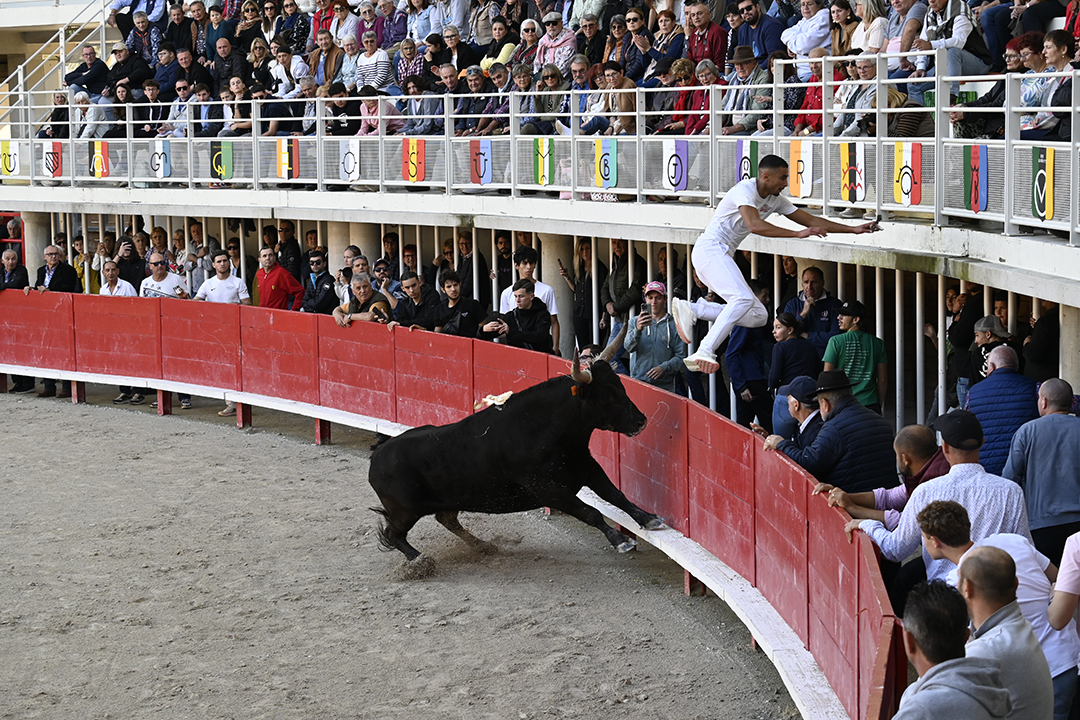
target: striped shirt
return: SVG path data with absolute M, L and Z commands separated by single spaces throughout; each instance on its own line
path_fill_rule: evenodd
M 1031 539 L 1023 491 L 1015 482 L 987 473 L 979 463 L 963 463 L 952 466 L 949 473 L 926 482 L 915 489 L 902 514 L 896 529 L 890 533 L 880 521 L 864 519 L 859 526 L 879 547 L 884 557 L 894 562 L 902 562 L 923 544 L 921 529 L 916 519 L 917 514 L 931 502 L 951 500 L 963 505 L 968 512 L 971 524 L 971 540 L 977 542 L 996 533 L 1015 533 Z M 934 560 L 922 549 L 928 580 L 944 580 L 955 565 L 947 559 Z

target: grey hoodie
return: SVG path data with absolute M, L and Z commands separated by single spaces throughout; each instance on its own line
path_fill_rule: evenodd
M 939 720 L 943 718 L 970 720 L 994 720 L 1006 717 L 1011 707 L 1008 691 L 1002 687 L 998 662 L 992 660 L 966 657 L 948 661 L 935 665 L 907 689 L 902 696 L 898 713 L 894 716 L 894 720 Z

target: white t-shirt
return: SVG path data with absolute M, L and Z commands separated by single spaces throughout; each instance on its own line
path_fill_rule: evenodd
M 544 302 L 552 316 L 557 316 L 558 311 L 553 288 L 545 283 L 538 281 L 534 281 L 534 290 L 535 296 Z M 516 304 L 511 285 L 504 290 L 500 297 L 500 313 L 506 313 L 510 312 L 516 308 Z
M 100 289 L 99 294 L 103 296 L 124 297 L 138 297 L 138 294 L 133 286 L 128 282 L 122 278 L 118 278 L 115 290 L 111 289 L 107 282 Z
M 788 198 L 782 195 L 763 197 L 757 192 L 757 178 L 750 178 L 740 182 L 730 189 L 720 202 L 711 220 L 696 243 L 708 243 L 725 247 L 727 253 L 733 254 L 750 233 L 739 210 L 740 206 L 750 206 L 756 208 L 761 218 L 765 219 L 774 213 L 789 215 L 798 210 Z
M 852 49 L 859 49 L 865 52 L 871 52 L 871 48 L 875 48 L 882 49 L 886 42 L 886 32 L 888 21 L 885 17 L 879 17 L 870 23 L 869 29 L 867 29 L 864 23 L 860 22 L 855 30 L 852 34 L 851 45 Z
M 187 286 L 185 280 L 180 276 L 169 272 L 163 280 L 159 281 L 155 280 L 152 276 L 146 278 L 141 284 L 140 293 L 141 297 L 167 297 L 176 298 L 180 297 L 177 291 L 180 290 L 187 292 Z
M 219 278 L 215 276 L 205 281 L 199 288 L 195 297 L 201 300 L 206 300 L 211 302 L 240 304 L 242 300 L 248 299 L 250 296 L 244 282 L 235 276 L 229 275 L 223 280 Z
M 1030 623 L 1049 664 L 1052 677 L 1077 665 L 1077 657 L 1080 652 L 1080 640 L 1073 620 L 1061 631 L 1054 630 L 1049 624 L 1047 611 L 1053 589 L 1044 571 L 1050 564 L 1049 559 L 1037 551 L 1031 541 L 1021 535 L 999 532 L 975 543 L 961 559 L 960 563 L 973 549 L 984 546 L 996 547 L 1008 553 L 1014 559 L 1018 581 L 1017 598 L 1023 616 Z M 954 568 L 948 573 L 947 582 L 955 587 L 958 583 L 958 569 Z

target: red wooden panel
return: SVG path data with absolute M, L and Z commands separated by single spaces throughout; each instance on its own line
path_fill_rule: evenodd
M 244 392 L 267 395 L 278 398 L 314 404 L 319 404 L 317 316 L 313 314 L 246 306 L 240 306 L 240 330 L 243 355 L 241 387 Z
M 40 294 L 35 291 L 25 297 L 21 291 L 9 290 L 0 293 L 0 316 L 3 320 L 3 341 L 0 345 L 0 361 L 9 364 L 69 371 L 76 370 L 73 310 L 73 295 L 67 293 L 47 292 Z
M 188 301 L 162 298 L 160 302 L 162 378 L 178 382 L 183 381 L 224 390 L 239 391 L 241 387 L 241 359 L 240 305 Z
M 903 660 L 904 654 L 898 634 L 894 639 L 894 620 L 891 605 L 881 575 L 877 551 L 870 538 L 860 533 L 855 536 L 859 554 L 858 581 L 858 623 L 860 664 L 859 689 L 860 718 L 891 718 L 907 680 L 907 663 Z M 893 663 L 893 657 L 898 651 L 900 659 Z
M 161 349 L 159 337 L 161 328 L 160 299 L 95 296 L 79 296 L 74 298 L 74 315 L 77 369 L 81 372 L 119 375 L 150 379 L 161 378 Z
M 571 372 L 571 361 L 567 359 L 562 358 L 552 355 L 547 355 L 548 371 L 548 377 L 551 378 L 563 375 L 569 375 Z
M 778 453 L 769 450 L 755 453 L 755 500 L 757 511 L 755 525 L 756 551 L 756 586 L 804 642 L 808 645 L 808 630 L 806 485 L 809 481 L 808 476 Z
M 687 417 L 686 402 L 683 398 L 646 384 L 623 377 L 622 381 L 629 397 L 648 418 L 648 423 L 643 431 L 634 438 L 620 436 L 620 473 L 621 489 L 631 501 L 648 511 L 663 516 L 671 526 L 686 534 L 689 529 L 689 498 L 687 456 Z
M 499 395 L 508 391 L 519 392 L 549 379 L 548 355 L 541 353 L 489 342 L 476 341 L 473 350 L 473 402 L 478 402 L 488 395 Z
M 696 542 L 719 558 L 751 583 L 755 583 L 754 518 L 754 454 L 761 441 L 753 434 L 695 402 L 685 401 L 687 405 L 690 535 Z
M 318 320 L 318 358 L 319 396 L 323 406 L 392 421 L 396 421 L 394 349 L 393 336 L 386 326 L 374 323 L 355 322 L 348 328 L 340 328 L 331 316 L 319 315 Z
M 590 450 L 594 458 L 601 466 L 609 478 L 616 487 L 622 489 L 621 482 L 619 454 L 619 435 L 613 432 L 597 430 L 592 433 L 590 444 Z
M 396 421 L 410 426 L 448 424 L 460 420 L 473 412 L 472 391 L 472 354 L 474 341 L 467 338 L 396 328 L 394 332 L 396 380 Z
M 858 680 L 861 663 L 858 629 L 859 617 L 858 567 L 862 560 L 859 545 L 847 542 L 843 530 L 847 516 L 835 508 L 829 508 L 824 496 L 809 496 L 813 486 L 808 481 L 804 487 L 807 494 L 808 539 L 807 543 L 810 634 L 808 647 L 851 717 L 857 718 L 860 710 Z

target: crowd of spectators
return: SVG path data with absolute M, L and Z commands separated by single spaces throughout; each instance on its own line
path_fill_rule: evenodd
M 444 104 L 449 104 L 455 136 L 492 136 L 509 131 L 511 91 L 522 92 L 516 117 L 523 135 L 568 134 L 574 90 L 582 134 L 707 134 L 711 120 L 709 85 L 723 86 L 718 132 L 728 135 L 821 132 L 822 56 L 946 49 L 949 75 L 1065 70 L 1074 62 L 1080 27 L 1076 0 L 1010 3 L 951 0 L 881 0 L 785 1 L 737 0 L 724 5 L 692 0 L 684 3 L 570 0 L 378 0 L 320 0 L 310 16 L 292 0 L 231 0 L 207 7 L 202 0 L 171 6 L 115 0 L 108 19 L 125 37 L 111 47 L 111 66 L 98 57 L 92 44 L 82 48 L 82 63 L 64 77 L 66 88 L 38 133 L 43 137 L 126 137 L 125 120 L 136 122 L 135 137 L 281 135 L 315 134 L 314 98 L 332 98 L 326 132 L 339 136 L 379 133 L 420 135 L 446 132 Z M 834 65 L 834 79 L 858 81 L 835 88 L 836 132 L 848 136 L 874 135 L 875 59 L 854 57 Z M 920 106 L 937 70 L 929 56 L 889 60 L 889 77 L 914 81 L 888 88 L 889 108 Z M 1071 85 L 1066 78 L 1024 80 L 1023 105 L 1070 107 Z M 1069 138 L 1068 112 L 1039 111 L 1022 119 L 1023 139 Z M 1003 114 L 956 112 L 951 117 L 963 137 L 994 136 L 1004 130 Z M 772 82 L 777 60 L 801 60 L 784 68 L 783 79 L 819 84 L 784 90 L 784 127 L 771 128 Z M 900 137 L 933 134 L 928 112 L 891 114 L 890 135 Z M 659 91 L 646 93 L 647 122 L 638 127 L 634 94 L 622 92 L 640 87 Z M 1004 105 L 1003 83 L 969 104 L 984 108 Z M 186 104 L 224 103 L 195 109 L 196 128 L 186 127 Z M 262 125 L 252 124 L 252 100 L 261 100 Z M 1048 31 L 1048 22 L 1062 15 L 1069 29 Z

